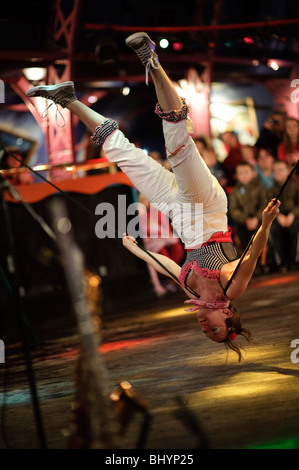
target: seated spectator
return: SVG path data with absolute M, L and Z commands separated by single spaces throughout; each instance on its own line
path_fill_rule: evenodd
M 273 256 L 274 267 L 278 267 L 283 273 L 294 266 L 299 266 L 299 246 L 298 242 L 299 234 L 299 191 L 296 187 L 292 179 L 285 187 L 279 199 L 281 200 L 280 212 L 277 216 L 271 227 L 269 238 L 269 243 L 271 250 L 268 257 Z M 274 176 L 275 184 L 269 192 L 269 200 L 277 196 L 282 186 L 285 182 L 290 172 L 290 168 L 285 161 L 278 161 L 274 163 Z
M 285 161 L 290 165 L 294 163 L 298 160 L 299 156 L 299 123 L 297 119 L 293 118 L 287 118 L 285 122 L 285 129 L 283 137 L 283 141 L 279 144 L 277 152 L 277 159 L 280 160 Z
M 275 159 L 277 159 L 277 153 L 278 145 L 282 142 L 284 130 L 284 126 L 285 118 L 282 113 L 276 112 L 278 113 L 272 113 L 267 119 L 264 123 L 263 127 L 257 140 L 255 145 L 258 149 L 262 148 L 266 148 L 271 149 L 271 153 L 272 153 Z
M 236 183 L 234 188 L 229 197 L 229 214 L 235 225 L 236 233 L 241 243 L 242 249 L 245 249 L 251 237 L 258 226 L 261 222 L 262 212 L 267 202 L 267 197 L 265 189 L 258 180 L 253 167 L 247 163 L 237 164 L 236 171 Z
M 198 136 L 200 137 L 194 137 L 193 139 L 196 146 L 200 154 L 202 155 L 203 150 L 208 149 L 210 149 L 212 146 L 208 139 L 207 138 L 203 136 Z
M 270 149 L 262 148 L 258 150 L 257 157 L 257 161 L 254 167 L 258 178 L 261 183 L 267 191 L 273 187 L 274 183 L 274 172 L 273 174 L 274 166 L 274 161 L 275 161 Z
M 248 145 L 243 145 L 241 148 L 241 153 L 243 160 L 243 161 L 248 163 L 252 166 L 254 167 L 256 164 L 256 149 L 254 146 Z
M 237 136 L 234 132 L 228 131 L 222 134 L 221 138 L 227 150 L 227 156 L 222 163 L 226 173 L 228 180 L 228 184 L 227 182 L 228 187 L 233 187 L 235 183 L 235 176 L 236 166 L 240 163 L 244 162 L 241 149 L 242 147 Z

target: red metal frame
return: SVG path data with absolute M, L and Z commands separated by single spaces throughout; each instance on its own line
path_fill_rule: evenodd
M 64 81 L 73 80 L 76 60 L 94 60 L 94 55 L 90 53 L 82 54 L 76 52 L 77 34 L 81 9 L 83 3 L 82 0 L 72 0 L 70 12 L 66 15 L 63 10 L 63 0 L 56 0 L 53 5 L 54 19 L 52 33 L 53 42 L 58 46 L 54 51 L 30 53 L 25 51 L 20 52 L 12 51 L 6 52 L 0 51 L 0 57 L 6 59 L 19 58 L 31 60 L 33 57 L 52 62 L 48 68 L 47 83 L 59 83 Z M 67 109 L 61 110 L 65 121 L 65 126 L 57 130 L 56 111 L 54 104 L 49 110 L 47 117 L 44 120 L 41 116 L 46 107 L 46 103 L 33 99 L 28 99 L 25 93 L 32 85 L 23 76 L 14 81 L 9 82 L 11 87 L 20 97 L 31 112 L 44 132 L 49 159 L 49 163 L 54 165 L 76 161 L 76 150 L 74 143 L 73 131 L 78 121 Z M 289 20 L 252 23 L 248 24 L 195 26 L 175 28 L 148 28 L 142 27 L 142 30 L 155 31 L 163 30 L 163 32 L 178 31 L 214 31 L 236 29 L 244 29 L 244 27 L 257 28 L 264 26 L 270 27 L 290 25 L 298 23 L 299 18 Z M 216 57 L 210 54 L 211 65 L 222 62 L 231 63 L 250 63 L 250 58 L 226 58 Z M 114 31 L 135 31 L 137 27 L 124 27 L 112 24 L 109 28 Z M 82 24 L 83 29 L 98 30 L 105 29 L 108 25 L 98 25 Z M 279 80 L 284 83 L 286 93 L 280 96 L 279 103 L 287 101 L 289 80 Z M 182 54 L 178 58 L 174 57 L 169 58 L 172 62 L 185 60 L 194 61 L 194 57 L 186 57 Z M 272 83 L 265 82 L 267 86 L 271 87 L 276 103 L 278 90 Z M 56 64 L 63 65 L 64 69 L 62 75 L 58 76 L 55 66 Z M 288 106 L 294 115 L 298 115 L 298 108 L 289 102 Z M 197 55 L 196 60 L 207 62 L 207 56 Z M 60 178 L 68 176 L 64 171 L 51 177 Z M 295 64 L 285 61 L 278 61 L 280 66 Z M 130 54 L 128 60 L 135 60 L 134 55 Z M 144 80 L 144 74 L 134 79 Z M 85 104 L 90 105 L 86 96 Z M 58 120 L 62 119 L 57 113 Z
M 48 153 L 49 165 L 58 165 L 75 161 L 75 156 L 72 114 L 66 109 L 61 109 L 57 110 L 55 105 L 50 107 L 44 118 L 42 116 L 43 110 L 46 109 L 47 103 L 44 103 L 44 108 L 42 110 L 37 98 L 29 99 L 25 92 L 33 85 L 22 76 L 14 83 L 10 84 L 11 88 L 21 97 L 31 112 L 42 129 L 44 134 Z M 59 65 L 64 64 L 64 71 L 59 78 L 55 66 L 55 59 L 53 64 L 47 67 L 47 83 L 52 84 L 72 80 L 73 76 L 74 56 L 79 13 L 81 8 L 82 0 L 73 0 L 73 6 L 71 11 L 68 16 L 64 16 L 62 9 L 62 0 L 57 0 L 54 9 L 56 15 L 53 28 L 53 38 L 54 42 L 60 41 L 62 36 L 66 45 L 65 55 L 65 59 L 61 60 L 61 51 L 58 52 Z M 63 179 L 69 177 L 64 170 L 56 170 L 51 175 L 51 179 Z M 64 120 L 64 125 L 57 131 L 57 127 L 62 125 Z

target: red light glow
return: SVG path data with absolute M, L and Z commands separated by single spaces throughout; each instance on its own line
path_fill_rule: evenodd
M 174 42 L 173 45 L 173 49 L 176 51 L 181 51 L 183 48 L 183 44 L 179 42 Z

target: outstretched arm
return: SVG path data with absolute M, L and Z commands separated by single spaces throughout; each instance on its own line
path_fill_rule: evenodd
M 235 298 L 241 295 L 246 288 L 251 278 L 256 266 L 257 261 L 263 249 L 267 243 L 270 229 L 273 222 L 279 212 L 280 201 L 278 201 L 274 204 L 275 200 L 273 198 L 264 210 L 262 216 L 262 223 L 255 236 L 252 243 L 239 268 L 228 290 L 227 295 L 231 298 Z
M 180 273 L 181 269 L 179 265 L 172 260 L 166 256 L 142 250 L 137 244 L 135 238 L 134 238 L 125 234 L 122 240 L 124 246 L 132 253 L 153 267 L 159 272 L 167 276 L 171 277 L 171 275 L 158 263 L 151 257 L 148 253 L 152 254 L 155 258 L 163 264 L 167 269 L 171 273 L 176 277 L 178 277 Z

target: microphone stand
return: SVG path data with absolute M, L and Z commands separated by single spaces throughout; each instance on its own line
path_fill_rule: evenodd
M 4 218 L 6 234 L 8 242 L 8 246 L 7 265 L 8 271 L 12 278 L 12 285 L 9 281 L 0 265 L 0 278 L 2 282 L 16 314 L 20 329 L 22 347 L 25 360 L 27 373 L 31 394 L 34 413 L 38 435 L 39 443 L 41 449 L 46 449 L 46 442 L 41 415 L 37 391 L 35 383 L 34 371 L 32 365 L 27 335 L 27 329 L 30 328 L 23 309 L 21 298 L 24 294 L 24 290 L 20 283 L 19 273 L 17 267 L 14 239 L 10 216 L 7 202 L 4 196 L 4 192 L 8 189 L 17 200 L 24 203 L 15 188 L 6 180 L 0 177 L 0 197 Z M 25 203 L 24 206 L 40 223 L 42 219 L 34 212 L 34 210 Z M 46 224 L 43 222 L 41 227 L 45 228 Z M 50 235 L 48 228 L 47 231 L 48 235 Z M 36 342 L 33 336 L 33 341 Z

